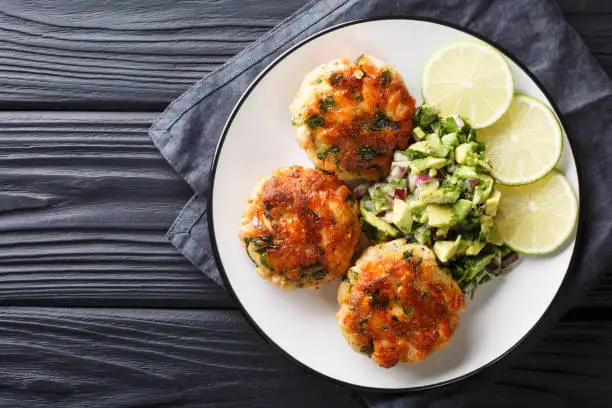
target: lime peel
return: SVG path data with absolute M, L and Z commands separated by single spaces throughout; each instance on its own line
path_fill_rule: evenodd
M 449 116 L 455 114 L 468 118 L 474 128 L 482 128 L 490 125 L 497 121 L 509 107 L 514 93 L 514 79 L 504 56 L 492 47 L 484 43 L 473 41 L 460 41 L 447 44 L 435 51 L 426 64 L 423 71 L 421 86 L 421 92 L 424 99 L 429 103 L 438 106 L 443 116 Z

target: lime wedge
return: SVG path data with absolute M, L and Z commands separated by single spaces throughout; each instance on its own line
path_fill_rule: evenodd
M 437 106 L 443 116 L 448 116 L 457 114 L 468 119 L 474 128 L 482 128 L 490 125 L 497 121 L 509 107 L 514 91 L 514 83 L 511 71 L 503 56 L 491 46 L 478 42 L 462 41 L 450 43 L 440 48 L 433 54 L 425 65 L 422 77 L 422 96 L 429 103 Z
M 553 171 L 543 178 L 531 184 L 520 186 L 512 186 L 496 185 L 502 195 L 497 217 L 495 221 L 504 242 L 515 251 L 528 254 L 545 254 L 553 251 L 562 245 L 571 234 L 576 223 L 578 210 L 577 200 L 567 179 L 559 171 Z
M 544 104 L 530 97 L 522 95 L 515 95 L 508 110 L 501 119 L 491 126 L 479 131 L 478 138 L 484 142 L 486 147 L 485 156 L 493 168 L 492 175 L 501 183 L 511 185 L 527 184 L 542 178 L 554 168 L 561 156 L 562 150 L 562 130 L 553 112 Z

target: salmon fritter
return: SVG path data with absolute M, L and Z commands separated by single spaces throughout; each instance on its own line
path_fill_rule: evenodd
M 361 230 L 358 218 L 358 205 L 352 191 L 335 176 L 314 169 L 292 166 L 275 170 L 271 175 L 262 179 L 255 188 L 242 215 L 239 236 L 249 256 L 256 265 L 259 275 L 286 289 L 309 287 L 317 287 L 336 278 L 343 276 L 348 268 L 357 246 Z
M 353 349 L 367 355 L 381 367 L 390 368 L 400 362 L 413 363 L 423 361 L 431 353 L 443 347 L 449 342 L 459 323 L 458 313 L 464 309 L 465 304 L 463 292 L 445 269 L 438 266 L 433 251 L 425 246 L 406 243 L 403 238 L 369 247 L 348 272 L 338 291 L 339 310 L 337 320 L 345 337 Z
M 317 67 L 306 76 L 290 108 L 292 123 L 299 144 L 306 152 L 316 167 L 334 173 L 343 180 L 359 179 L 378 180 L 389 173 L 394 151 L 406 149 L 411 135 L 415 103 L 397 70 L 371 56 L 363 55 L 351 64 L 347 59 L 338 59 Z

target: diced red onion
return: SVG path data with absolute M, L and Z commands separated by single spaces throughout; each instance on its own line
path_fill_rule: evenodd
M 511 268 L 515 266 L 520 262 L 520 258 L 519 254 L 515 252 L 511 252 L 503 258 L 502 259 L 501 266 L 504 270 L 508 268 Z
M 442 171 L 438 169 L 436 174 L 436 178 L 440 180 L 443 180 L 445 176 L 443 172 Z
M 407 193 L 406 189 L 399 188 L 395 188 L 394 193 L 395 197 L 400 198 L 398 199 L 404 200 L 406 197 Z
M 436 230 L 433 235 L 433 238 L 435 241 L 444 239 L 446 237 L 443 235 L 438 234 L 438 231 Z
M 500 268 L 499 259 L 493 259 L 486 267 L 487 272 L 491 273 L 497 276 L 498 275 L 501 273 Z
M 467 181 L 468 185 L 470 188 L 474 188 L 478 183 L 478 180 L 476 179 L 468 179 Z
M 385 221 L 389 223 L 392 223 L 392 212 L 390 211 L 386 211 L 380 214 L 379 213 L 379 217 L 383 219 Z
M 455 115 L 452 116 L 455 122 L 460 129 L 463 128 L 464 124 L 464 123 L 459 116 Z
M 389 194 L 385 194 L 386 202 L 387 200 L 387 205 L 391 207 L 393 206 L 393 201 L 395 197 L 395 196 L 394 192 L 393 192 Z
M 359 185 L 355 188 L 354 193 L 356 197 L 358 199 L 368 194 L 368 184 L 363 184 Z
M 415 179 L 416 185 L 423 183 L 431 182 L 433 180 L 429 175 L 425 174 L 418 174 Z
M 406 172 L 407 168 L 403 166 L 398 163 L 394 162 L 391 167 L 390 174 L 391 177 L 400 178 L 404 176 Z

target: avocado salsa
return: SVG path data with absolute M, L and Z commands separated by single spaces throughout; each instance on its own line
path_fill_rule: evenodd
M 441 117 L 435 107 L 425 104 L 418 108 L 413 121 L 413 141 L 406 150 L 396 151 L 390 172 L 386 180 L 371 184 L 361 184 L 354 189 L 359 200 L 364 232 L 369 239 L 376 242 L 382 242 L 404 236 L 409 243 L 418 243 L 432 247 L 439 262 L 448 267 L 455 279 L 466 294 L 472 295 L 476 287 L 511 270 L 519 261 L 519 256 L 504 245 L 494 222 L 501 196 L 490 173 L 491 167 L 484 157 L 485 145 L 476 139 L 476 132 L 465 119 L 457 116 Z

